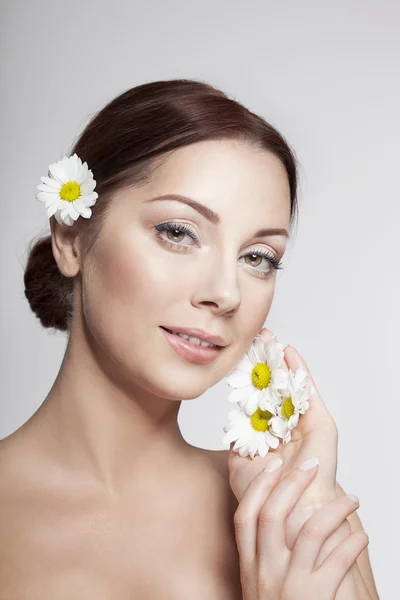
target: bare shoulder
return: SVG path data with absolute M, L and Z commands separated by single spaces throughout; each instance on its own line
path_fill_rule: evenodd
M 216 450 L 218 451 L 202 449 L 202 453 L 209 463 L 210 468 L 217 477 L 220 484 L 219 486 L 220 493 L 227 505 L 231 517 L 237 508 L 238 504 L 237 500 L 231 488 L 229 480 L 229 470 L 228 463 L 229 451 L 225 450 Z
M 215 450 L 204 450 L 204 451 L 212 462 L 213 466 L 220 474 L 229 479 L 229 475 L 228 462 L 229 451 L 225 450 L 213 451 Z
M 16 457 L 15 452 L 18 452 L 18 446 L 15 441 L 17 436 L 15 431 L 14 433 L 0 440 L 0 489 L 1 487 L 1 482 L 4 482 L 5 477 L 13 473 L 13 468 L 15 461 Z
M 0 500 L 2 511 L 8 504 L 11 511 L 14 507 L 28 502 L 28 494 L 36 489 L 43 467 L 39 459 L 35 445 L 31 443 L 31 439 L 23 425 L 10 435 L 0 440 Z
M 4 511 L 4 503 L 12 498 L 13 492 L 17 490 L 19 482 L 21 482 L 24 476 L 24 468 L 20 449 L 16 433 L 14 433 L 0 440 L 0 505 Z M 26 462 L 29 463 L 29 454 L 26 458 Z

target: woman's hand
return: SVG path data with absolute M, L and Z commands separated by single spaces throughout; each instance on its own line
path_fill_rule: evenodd
M 243 600 L 333 600 L 345 575 L 368 544 L 368 536 L 362 531 L 354 533 L 336 547 L 318 568 L 317 561 L 324 543 L 358 507 L 358 503 L 347 497 L 337 498 L 320 509 L 304 523 L 292 549 L 288 548 L 286 541 L 286 520 L 298 501 L 314 483 L 319 473 L 318 464 L 308 470 L 294 469 L 282 479 L 283 466 L 272 472 L 260 472 L 249 484 L 234 515 L 235 534 L 240 558 L 240 571 Z M 273 467 L 279 458 L 270 454 L 263 460 L 266 467 Z
M 301 366 L 308 374 L 311 382 L 315 389 L 309 400 L 309 409 L 305 414 L 300 416 L 298 424 L 292 431 L 292 437 L 290 442 L 284 446 L 281 442 L 276 450 L 270 450 L 266 457 L 242 457 L 230 448 L 228 463 L 230 474 L 230 485 L 238 501 L 240 501 L 249 484 L 264 467 L 266 462 L 272 456 L 279 456 L 283 461 L 283 465 L 280 471 L 280 478 L 287 476 L 293 469 L 309 457 L 314 456 L 318 458 L 319 462 L 318 474 L 306 488 L 288 517 L 286 533 L 286 541 L 288 548 L 293 548 L 296 539 L 304 523 L 317 511 L 327 504 L 338 498 L 336 491 L 337 452 L 338 434 L 335 421 L 328 411 L 318 391 L 314 381 L 304 360 L 293 347 L 287 346 L 284 350 L 284 359 L 281 369 L 290 369 L 294 372 Z M 348 537 L 350 530 L 349 522 L 345 521 L 341 527 L 326 543 L 321 559 L 325 557 L 337 543 Z M 260 333 L 268 343 L 273 335 L 271 331 L 264 329 Z

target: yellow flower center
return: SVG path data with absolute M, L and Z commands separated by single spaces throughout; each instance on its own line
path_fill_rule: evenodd
M 294 414 L 295 410 L 291 397 L 289 397 L 285 399 L 285 400 L 282 404 L 281 408 L 283 416 L 287 419 L 288 419 Z
M 81 194 L 81 190 L 79 184 L 73 181 L 68 182 L 63 184 L 60 191 L 60 197 L 64 200 L 68 202 L 73 202 L 78 199 Z
M 253 428 L 257 431 L 264 432 L 269 429 L 268 420 L 272 418 L 273 414 L 267 410 L 261 410 L 259 407 L 251 417 L 251 424 Z
M 271 380 L 271 371 L 267 364 L 263 363 L 258 363 L 253 367 L 251 376 L 252 382 L 255 387 L 260 390 L 266 388 L 269 384 Z

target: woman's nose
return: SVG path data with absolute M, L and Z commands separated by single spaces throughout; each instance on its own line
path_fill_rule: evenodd
M 211 306 L 214 312 L 219 314 L 234 313 L 238 310 L 241 303 L 241 293 L 238 280 L 237 265 L 234 270 L 232 267 L 220 267 L 216 270 L 214 264 L 214 268 L 210 268 L 208 275 L 203 277 L 199 275 L 198 284 L 198 289 L 194 292 L 192 302 L 195 305 L 204 305 Z

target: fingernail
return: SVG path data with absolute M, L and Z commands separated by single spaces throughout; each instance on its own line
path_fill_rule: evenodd
M 271 473 L 276 471 L 281 467 L 283 463 L 282 459 L 278 457 L 274 457 L 274 458 L 270 460 L 266 467 L 264 468 L 264 472 L 266 472 Z
M 305 471 L 309 470 L 315 466 L 319 463 L 318 459 L 315 457 L 311 457 L 303 462 L 298 468 L 301 470 Z
M 359 503 L 359 499 L 356 495 L 350 494 L 348 494 L 347 497 L 351 500 L 356 503 Z

